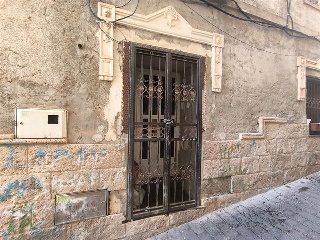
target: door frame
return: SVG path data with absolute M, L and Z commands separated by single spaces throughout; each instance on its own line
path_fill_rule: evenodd
M 174 54 L 192 58 L 197 60 L 197 96 L 196 106 L 197 122 L 198 129 L 197 134 L 197 143 L 196 141 L 197 152 L 195 162 L 195 189 L 196 187 L 195 196 L 195 202 L 188 207 L 196 207 L 201 205 L 200 197 L 201 191 L 201 166 L 202 146 L 201 148 L 202 140 L 202 89 L 203 77 L 202 73 L 203 67 L 203 61 L 204 57 L 198 55 L 167 49 L 135 43 L 130 43 L 129 71 L 129 98 L 128 121 L 128 151 L 127 174 L 127 196 L 126 217 L 126 221 L 130 221 L 162 214 L 167 214 L 174 211 L 177 211 L 186 209 L 188 204 L 184 206 L 174 208 L 174 210 L 170 211 L 169 206 L 169 200 L 165 198 L 169 198 L 168 189 L 164 189 L 164 205 L 164 209 L 156 210 L 147 215 L 141 216 L 134 216 L 133 211 L 133 191 L 134 153 L 134 138 L 135 106 L 136 97 L 135 95 L 136 61 L 136 49 L 141 48 L 149 50 L 155 50 L 160 51 L 166 54 L 166 62 L 165 75 L 167 79 L 171 76 L 170 63 L 168 57 L 169 55 Z M 170 181 L 168 173 L 164 173 L 164 177 L 163 182 Z M 165 154 L 166 159 L 170 158 L 169 153 L 171 152 L 166 149 Z M 173 96 L 165 96 L 167 102 L 167 97 L 171 98 Z M 171 87 L 167 83 L 166 88 Z M 166 110 L 170 112 L 170 109 Z

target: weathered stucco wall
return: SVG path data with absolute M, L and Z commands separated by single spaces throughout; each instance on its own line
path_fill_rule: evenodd
M 0 72 L 0 84 L 1 98 L 0 109 L 5 109 L 5 114 L 1 115 L 0 126 L 1 133 L 13 133 L 14 107 L 62 108 L 69 110 L 68 141 L 75 143 L 92 142 L 91 138 L 96 132 L 99 125 L 103 125 L 108 129 L 108 124 L 105 120 L 103 108 L 109 101 L 110 82 L 97 81 L 98 74 L 97 70 L 98 62 L 97 27 L 86 6 L 86 1 L 16 1 L 9 4 L 4 1 L 0 1 L 0 33 L 1 37 L 0 56 L 1 61 Z
M 194 28 L 224 35 L 222 93 L 211 92 L 211 47 L 117 25 L 114 38 L 121 39 L 125 36 L 129 41 L 202 55 L 207 59 L 203 93 L 203 136 L 201 208 L 124 223 L 125 218 L 127 178 L 127 135 L 121 133 L 122 99 L 122 54 L 114 44 L 114 78 L 112 82 L 98 80 L 99 43 L 97 26 L 86 5 L 86 1 L 38 0 L 18 0 L 8 3 L 0 0 L 0 113 L 0 133 L 14 133 L 13 119 L 15 107 L 63 108 L 68 110 L 68 144 L 17 143 L 1 140 L 0 153 L 0 239 L 143 239 L 219 208 L 316 171 L 320 170 L 320 150 L 319 137 L 308 137 L 308 126 L 306 122 L 305 101 L 297 101 L 297 55 L 315 60 L 320 57 L 319 43 L 312 40 L 294 38 L 279 30 L 267 28 L 255 24 L 240 22 L 201 4 L 188 4 L 215 26 L 211 25 L 180 1 L 162 1 L 146 0 L 137 8 L 137 13 L 148 15 L 171 4 Z M 55 194 L 97 190 L 107 188 L 110 192 L 109 216 L 54 227 Z M 296 0 L 292 2 L 292 14 L 302 27 L 310 28 L 319 10 L 311 8 L 310 15 L 304 12 L 309 7 Z M 277 117 L 286 119 L 287 123 L 267 123 L 265 130 L 265 138 L 253 138 L 239 141 L 239 133 L 257 132 L 258 117 Z M 279 4 L 269 5 L 264 1 L 247 0 L 247 12 L 259 13 L 259 9 L 271 19 L 274 13 L 286 17 Z M 92 136 L 104 130 L 105 140 L 95 145 Z M 124 8 L 133 11 L 136 3 L 133 1 Z M 314 76 L 320 76 L 318 71 L 310 72 Z M 319 29 L 309 29 L 310 31 L 319 34 Z M 92 1 L 95 10 L 97 1 Z
M 305 110 L 305 102 L 297 101 L 297 71 L 296 62 L 297 56 L 305 56 L 316 61 L 319 57 L 319 47 L 316 41 L 290 37 L 282 31 L 274 29 L 270 29 L 251 23 L 244 23 L 232 18 L 225 20 L 226 16 L 222 13 L 217 13 L 213 15 L 211 10 L 206 7 L 203 7 L 198 10 L 204 18 L 209 20 L 225 32 L 225 46 L 223 50 L 223 62 L 222 93 L 211 93 L 211 87 L 210 80 L 206 80 L 206 103 L 204 123 L 207 131 L 204 137 L 219 139 L 236 139 L 239 132 L 249 132 L 256 131 L 257 121 L 260 116 L 267 116 L 286 117 L 290 122 L 299 123 L 303 123 L 306 121 Z M 208 31 L 222 33 L 218 29 L 206 23 L 201 27 Z M 200 16 L 187 14 L 186 19 L 192 23 Z
M 314 0 L 306 0 L 302 1 L 298 0 L 292 0 L 288 2 L 290 3 L 289 12 L 291 17 L 294 23 L 294 28 L 308 34 L 313 36 L 317 36 L 320 29 L 319 25 L 317 24 L 320 20 L 320 3 L 316 4 Z M 240 0 L 239 3 L 242 8 L 248 13 L 261 17 L 262 19 L 266 19 L 283 25 L 287 25 L 287 17 L 288 13 L 287 8 L 287 1 L 280 1 L 246 0 Z M 288 26 L 291 27 L 291 21 L 292 20 L 288 19 Z M 230 7 L 235 7 L 234 4 L 229 4 Z

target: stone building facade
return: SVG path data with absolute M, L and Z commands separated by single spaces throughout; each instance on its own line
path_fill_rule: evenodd
M 0 1 L 0 94 L 0 236 L 4 239 L 144 239 L 217 209 L 320 170 L 320 143 L 317 131 L 310 128 L 316 117 L 306 112 L 319 106 L 316 95 L 310 98 L 307 83 L 320 81 L 320 4 L 315 0 L 268 1 L 256 0 L 222 1 L 173 0 L 169 1 L 104 1 L 19 0 L 11 2 Z M 32 135 L 41 129 L 40 120 L 35 118 L 28 137 L 19 137 L 18 126 L 22 129 L 16 109 L 32 109 L 36 111 L 63 109 L 67 111 L 66 136 L 37 138 Z M 59 207 L 74 207 L 76 213 L 58 219 Z M 70 200 L 64 202 L 63 197 L 88 200 L 81 210 Z M 94 202 L 94 193 L 106 194 L 105 202 Z M 104 206 L 105 210 L 95 210 Z

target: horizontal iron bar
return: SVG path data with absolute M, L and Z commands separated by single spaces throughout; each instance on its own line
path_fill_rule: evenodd
M 163 122 L 136 122 L 133 124 L 138 125 L 161 125 L 165 126 L 166 124 Z M 197 127 L 197 126 L 196 122 L 195 124 L 186 123 L 182 123 L 173 122 L 173 123 L 169 125 L 171 126 L 184 126 Z
M 148 217 L 164 214 L 164 210 L 163 209 L 159 210 L 161 209 L 152 211 L 145 212 L 133 213 L 133 220 L 138 220 L 143 218 Z
M 149 142 L 147 141 L 151 142 L 164 141 L 167 139 L 163 138 L 136 138 L 135 137 L 134 142 Z M 197 138 L 171 138 L 168 140 L 173 141 L 197 141 Z

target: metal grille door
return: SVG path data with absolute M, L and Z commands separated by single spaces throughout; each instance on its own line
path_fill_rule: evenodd
M 136 46 L 131 44 L 131 75 L 129 129 L 129 149 L 128 200 L 127 219 L 136 219 L 144 217 L 192 207 L 199 205 L 200 179 L 201 108 L 200 65 L 199 57 L 185 55 L 168 52 L 157 49 L 150 49 Z
M 320 81 L 315 79 L 309 78 L 307 78 L 307 90 L 306 107 L 307 119 L 310 119 L 310 126 L 309 130 L 310 135 L 320 135 L 320 130 L 319 132 L 318 124 L 320 121 Z M 313 124 L 315 124 L 316 128 L 312 127 Z

